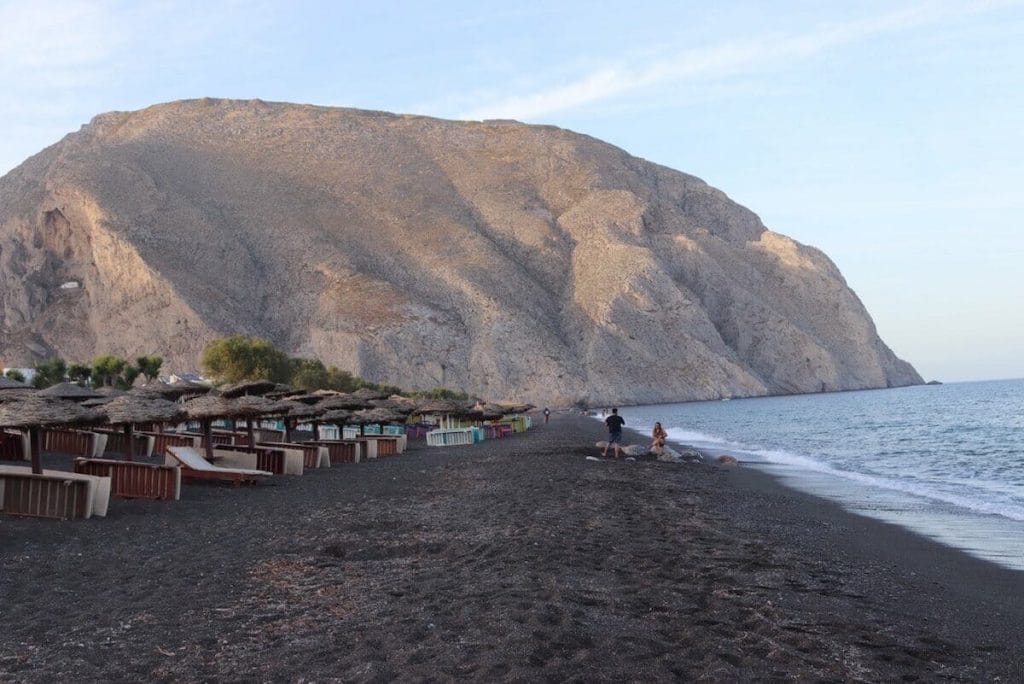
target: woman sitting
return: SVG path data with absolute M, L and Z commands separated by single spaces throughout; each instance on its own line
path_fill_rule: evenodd
M 667 434 L 660 422 L 656 422 L 652 432 L 652 442 L 650 447 L 650 451 L 655 454 L 661 456 L 667 437 Z

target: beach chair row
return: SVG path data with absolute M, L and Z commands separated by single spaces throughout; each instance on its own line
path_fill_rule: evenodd
M 97 434 L 86 431 L 50 431 L 54 433 L 46 443 L 49 447 L 72 450 L 76 454 L 73 472 L 46 470 L 39 476 L 24 466 L 0 466 L 0 511 L 16 515 L 71 520 L 105 515 L 110 496 L 167 500 L 180 499 L 182 481 L 215 480 L 238 485 L 277 475 L 301 475 L 306 468 L 319 468 L 341 463 L 358 463 L 404 452 L 407 442 L 405 435 L 363 437 L 355 440 L 315 441 L 300 443 L 277 442 L 248 446 L 221 442 L 212 448 L 212 460 L 207 460 L 198 435 L 160 433 L 151 441 L 164 449 L 164 464 L 96 458 Z M 27 460 L 28 449 L 21 434 L 4 433 L 0 444 L 11 459 Z

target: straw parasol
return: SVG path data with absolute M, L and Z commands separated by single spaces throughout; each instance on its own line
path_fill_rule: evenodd
M 6 402 L 19 401 L 38 394 L 38 391 L 33 388 L 23 388 L 21 389 L 8 389 L 0 392 L 0 403 Z
M 154 380 L 146 383 L 135 388 L 133 391 L 146 394 L 154 394 L 169 399 L 175 399 L 190 396 L 196 396 L 205 394 L 209 392 L 210 387 L 196 383 L 185 381 L 177 381 L 172 384 L 158 380 Z
M 62 382 L 38 391 L 38 395 L 56 398 L 77 401 L 83 401 L 87 399 L 93 399 L 103 396 L 97 392 L 69 382 Z
M 253 425 L 253 419 L 260 416 L 279 415 L 277 405 L 279 403 L 261 396 L 253 395 L 242 395 L 231 399 L 237 411 L 234 417 L 245 417 L 250 447 L 255 445 Z
M 404 416 L 408 416 L 417 410 L 417 404 L 411 399 L 398 396 L 392 396 L 387 399 L 373 400 L 369 402 L 371 408 L 379 408 L 391 410 Z
M 183 404 L 187 417 L 191 420 L 197 420 L 202 424 L 203 434 L 207 457 L 212 459 L 212 420 L 223 418 L 233 418 L 241 415 L 238 406 L 231 400 L 209 394 L 190 399 Z
M 497 405 L 501 407 L 505 412 L 505 415 L 526 413 L 536 408 L 534 405 L 521 403 L 509 402 L 499 402 Z
M 263 396 L 273 399 L 283 399 L 306 394 L 306 390 L 297 388 L 293 388 L 285 384 L 278 383 L 274 386 L 273 390 L 266 392 Z
M 353 414 L 352 411 L 341 409 L 335 409 L 324 412 L 319 418 L 319 422 L 341 426 L 347 423 Z M 314 425 L 314 434 L 316 434 L 316 430 Z
M 279 416 L 284 419 L 285 427 L 285 442 L 291 442 L 291 432 L 298 421 L 302 419 L 312 419 L 314 426 L 314 436 L 316 432 L 316 419 L 324 413 L 324 408 L 289 399 L 282 399 L 274 403 L 274 412 L 267 415 Z
M 246 395 L 263 395 L 276 389 L 277 384 L 269 380 L 261 379 L 255 380 L 245 380 L 235 383 L 222 386 L 218 388 L 218 394 L 223 397 L 228 398 L 240 397 Z
M 498 404 L 485 402 L 479 402 L 470 409 L 470 415 L 474 418 L 480 420 L 496 420 L 502 418 L 506 413 L 505 408 Z
M 355 391 L 353 394 L 358 397 L 367 400 L 376 400 L 388 398 L 389 393 L 376 390 L 366 387 L 362 387 Z
M 95 390 L 100 396 L 80 402 L 82 406 L 91 407 L 97 407 L 105 404 L 117 397 L 124 396 L 129 392 L 112 387 L 106 386 Z
M 464 402 L 446 399 L 427 399 L 417 405 L 416 412 L 423 414 L 458 415 L 464 415 L 469 412 L 470 407 Z
M 352 394 L 339 393 L 325 398 L 320 401 L 318 405 L 325 410 L 338 409 L 342 409 L 351 410 L 369 408 L 370 404 L 368 400 Z
M 407 419 L 403 415 L 389 409 L 365 409 L 363 410 L 354 412 L 348 420 L 349 424 L 354 425 L 369 425 L 373 423 L 393 423 L 399 421 L 403 422 Z
M 362 426 L 369 424 L 382 424 L 394 422 L 404 422 L 406 416 L 391 409 L 383 408 L 372 408 L 356 411 L 351 415 L 346 423 Z
M 124 393 L 119 396 L 114 397 L 98 408 L 98 412 L 105 416 L 108 423 L 114 425 L 123 425 L 127 441 L 127 460 L 132 462 L 134 455 L 134 424 L 152 422 L 178 422 L 186 416 L 184 408 L 178 403 L 156 397 L 148 397 L 130 393 Z
M 42 474 L 39 428 L 55 426 L 80 426 L 97 424 L 103 422 L 103 416 L 93 410 L 82 407 L 72 402 L 43 395 L 39 391 L 19 401 L 12 401 L 0 403 L 0 427 L 28 429 L 30 433 L 32 472 L 38 474 Z

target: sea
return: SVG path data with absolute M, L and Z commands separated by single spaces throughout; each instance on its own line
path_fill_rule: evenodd
M 897 524 L 947 545 L 1010 568 L 1024 571 L 1024 379 L 927 385 L 890 389 L 624 407 L 619 408 L 629 427 L 649 434 L 656 420 L 662 423 L 672 441 L 739 458 L 742 467 L 756 467 L 777 476 L 788 486 L 835 501 L 850 511 Z

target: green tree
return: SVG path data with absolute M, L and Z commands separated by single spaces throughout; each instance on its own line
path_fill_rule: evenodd
M 140 356 L 136 358 L 136 366 L 139 372 L 145 377 L 147 381 L 151 381 L 157 378 L 160 369 L 163 363 L 163 359 L 159 356 L 152 355 L 150 356 Z
M 456 400 L 459 401 L 468 400 L 470 396 L 465 392 L 460 390 L 456 390 L 448 388 L 437 387 L 432 389 L 412 391 L 409 395 L 416 398 L 433 399 Z
M 17 369 L 11 368 L 6 371 L 5 376 L 10 379 L 15 381 L 25 383 L 25 377 L 23 373 Z
M 288 356 L 277 349 L 268 341 L 263 338 L 237 335 L 213 340 L 206 345 L 202 354 L 201 363 L 205 372 L 223 382 L 237 382 L 248 379 L 266 379 L 276 382 L 288 382 L 291 374 L 291 365 Z
M 61 382 L 65 382 L 67 371 L 67 364 L 61 357 L 58 356 L 39 361 L 34 364 L 35 373 L 32 383 L 34 388 L 42 389 Z
M 327 369 L 319 359 L 291 358 L 291 376 L 287 383 L 294 387 L 309 390 L 325 389 L 329 387 L 329 374 Z
M 92 376 L 92 369 L 89 365 L 76 363 L 68 364 L 67 371 L 67 376 L 69 381 L 77 383 L 84 386 L 89 382 Z
M 333 366 L 328 369 L 328 379 L 326 388 L 342 392 L 351 392 L 361 387 L 361 380 L 349 372 Z
M 126 390 L 131 388 L 141 371 L 135 366 L 126 363 L 126 364 L 119 374 L 115 379 L 114 384 L 118 389 Z
M 93 361 L 92 372 L 92 376 L 96 384 L 104 386 L 114 386 L 128 364 L 126 360 L 110 354 L 106 354 L 98 357 Z

